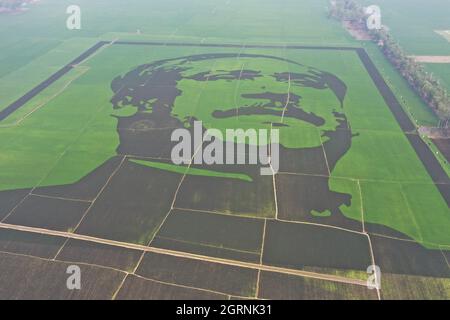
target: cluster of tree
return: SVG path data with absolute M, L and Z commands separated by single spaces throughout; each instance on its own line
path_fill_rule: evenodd
M 387 58 L 421 97 L 434 111 L 442 120 L 450 120 L 450 97 L 444 86 L 430 73 L 426 71 L 422 65 L 408 56 L 385 28 L 377 30 L 368 30 L 365 23 L 367 16 L 363 7 L 354 0 L 332 0 L 329 15 L 330 16 L 342 21 L 350 21 L 365 28 L 375 42 L 377 42 L 381 50 Z

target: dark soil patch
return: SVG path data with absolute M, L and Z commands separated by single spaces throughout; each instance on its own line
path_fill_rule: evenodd
M 21 300 L 37 300 L 46 299 L 50 300 L 83 299 L 111 299 L 124 277 L 124 273 L 108 269 L 84 265 L 79 265 L 81 272 L 81 290 L 68 290 L 66 282 L 69 275 L 66 273 L 69 263 L 47 261 L 41 259 L 0 253 L 0 270 L 2 270 L 0 277 L 0 299 Z
M 250 269 L 195 260 L 150 253 L 146 253 L 136 273 L 138 275 L 155 280 L 210 290 L 238 296 L 253 296 L 255 291 L 258 271 Z
M 0 220 L 4 219 L 29 193 L 32 189 L 20 189 L 22 190 L 2 191 L 0 193 Z
M 285 220 L 310 222 L 337 226 L 361 232 L 363 228 L 361 222 L 346 218 L 341 212 L 340 207 L 344 205 L 351 206 L 351 195 L 347 194 L 330 191 L 328 178 L 315 176 L 279 174 L 276 177 L 278 208 L 278 218 Z M 317 217 L 313 216 L 313 210 L 319 213 L 328 212 L 332 215 L 328 217 Z
M 90 204 L 85 202 L 64 200 L 60 199 L 46 198 L 38 196 L 28 196 L 14 211 L 5 221 L 6 223 L 62 231 L 68 231 L 76 226 L 85 212 L 88 208 Z
M 259 263 L 260 259 L 260 255 L 258 254 L 241 251 L 235 251 L 218 247 L 212 246 L 208 246 L 204 245 L 202 246 L 197 243 L 191 243 L 180 240 L 168 239 L 159 237 L 155 237 L 155 239 L 151 242 L 151 246 L 153 247 L 183 252 L 187 252 L 207 256 L 233 260 L 240 261 L 245 261 L 255 263 Z
M 279 156 L 280 165 L 279 172 L 283 172 L 329 176 L 327 165 L 322 146 L 309 148 L 295 149 L 289 149 L 284 147 L 280 144 L 280 158 Z
M 185 177 L 177 196 L 175 207 L 199 210 L 202 211 L 212 211 L 240 215 L 249 215 L 261 217 L 273 216 L 275 209 L 273 186 L 273 180 L 271 176 L 249 175 L 254 178 L 253 182 L 218 177 L 196 176 L 189 175 Z M 238 173 L 246 173 L 248 172 L 237 170 L 239 166 L 228 166 L 227 170 L 236 169 Z M 215 170 L 216 167 L 210 167 L 209 170 Z
M 135 157 L 156 158 L 160 158 L 171 159 L 171 153 L 172 149 L 178 142 L 171 142 L 171 136 L 175 128 L 169 128 L 171 129 L 149 130 L 146 131 L 142 130 L 119 130 L 120 138 L 120 144 L 116 152 L 121 155 L 127 155 Z
M 399 240 L 376 236 L 371 236 L 373 250 L 375 258 L 375 262 L 380 268 L 382 273 L 387 273 L 409 275 L 414 275 L 435 277 L 450 278 L 450 270 L 445 259 L 440 250 L 429 250 L 414 242 Z
M 285 223 L 277 221 L 268 221 L 267 225 L 263 259 L 263 263 L 270 265 L 299 269 L 303 269 L 306 267 L 316 267 L 345 270 L 366 270 L 371 263 L 370 249 L 367 237 L 363 235 L 331 228 L 313 225 Z
M 109 267 L 130 272 L 135 268 L 142 254 L 142 251 L 135 250 L 119 247 L 72 239 L 70 239 L 58 255 L 56 259 L 69 262 L 78 262 L 91 264 Z
M 173 250 L 186 251 L 204 255 L 210 255 L 228 259 L 243 260 L 254 262 L 259 262 L 263 231 L 264 222 L 261 220 L 245 218 L 179 210 L 173 210 L 156 236 L 152 246 L 162 247 Z
M 181 179 L 181 175 L 142 166 L 125 160 L 121 168 L 111 180 L 86 216 L 77 230 L 77 233 L 126 242 L 137 243 L 147 245 L 155 231 L 169 211 L 177 187 Z
M 119 300 L 227 300 L 228 296 L 226 295 L 217 294 L 206 291 L 198 290 L 161 283 L 137 277 L 138 276 L 128 275 L 124 283 L 116 297 Z
M 0 229 L 0 251 L 33 256 L 50 259 L 54 257 L 65 241 L 65 238 L 57 237 L 26 232 L 4 229 Z

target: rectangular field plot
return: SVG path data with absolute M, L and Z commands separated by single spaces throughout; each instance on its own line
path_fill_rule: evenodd
M 125 275 L 124 273 L 104 268 L 94 267 L 86 265 L 79 265 L 82 276 L 82 290 L 68 290 L 66 282 L 67 282 L 67 267 L 71 264 L 15 255 L 4 253 L 0 253 L 0 268 L 2 272 L 0 276 L 0 298 L 13 300 L 18 299 L 47 299 L 51 300 L 74 299 L 111 299 L 114 293 L 118 288 Z
M 37 257 L 50 259 L 54 257 L 65 242 L 65 238 L 51 236 L 19 231 L 5 229 L 1 228 L 0 231 L 0 251 L 16 254 L 33 256 Z
M 366 287 L 361 285 L 348 284 L 302 277 L 266 272 L 262 272 L 260 278 L 259 298 L 277 300 L 377 300 L 377 295 L 375 290 L 370 290 Z
M 446 300 L 450 299 L 450 278 L 438 278 L 428 277 L 412 276 L 386 273 L 382 278 L 382 283 L 381 298 L 387 300 Z
M 70 239 L 64 246 L 55 258 L 58 260 L 68 262 L 77 262 L 95 265 L 108 267 L 121 270 L 128 272 L 132 272 L 137 264 L 142 254 L 141 251 L 112 246 L 90 242 L 73 239 Z
M 66 231 L 73 230 L 81 219 L 83 215 L 90 205 L 88 202 L 68 200 L 49 198 L 31 195 L 26 198 L 4 221 L 6 223 L 62 231 Z
M 371 236 L 374 255 L 376 263 L 382 271 L 387 273 L 440 278 L 450 278 L 450 269 L 445 257 L 440 249 L 430 250 L 412 241 L 398 240 L 380 236 Z
M 256 288 L 257 274 L 257 270 L 214 263 L 204 261 L 194 260 L 150 253 L 146 253 L 136 273 L 143 277 L 167 283 L 172 283 L 176 285 L 192 287 L 232 295 L 244 297 L 254 297 Z
M 175 207 L 204 211 L 210 211 L 227 214 L 258 217 L 274 217 L 275 207 L 273 185 L 273 179 L 269 176 L 261 176 L 257 175 L 249 175 L 256 180 L 251 182 L 234 179 L 221 178 L 221 177 L 212 178 L 207 176 L 195 176 L 189 175 L 184 179 L 177 195 Z M 245 170 L 243 173 L 253 172 L 255 170 Z
M 177 209 L 171 211 L 167 219 L 151 244 L 152 246 L 179 251 L 183 251 L 229 259 L 255 262 L 259 262 L 261 250 L 263 234 L 264 220 L 258 219 L 245 218 L 209 213 L 199 212 Z
M 278 214 L 277 218 L 281 220 L 307 222 L 336 226 L 361 232 L 363 228 L 362 223 L 358 221 L 362 219 L 358 186 L 355 181 L 344 179 L 331 179 L 320 176 L 315 176 L 280 173 L 275 178 L 276 182 L 278 206 Z M 339 192 L 329 191 L 329 183 L 331 183 Z M 344 215 L 343 212 L 353 218 L 351 219 Z
M 370 232 L 391 236 L 416 240 L 424 246 L 428 248 L 437 248 L 441 245 L 448 245 L 450 242 L 450 235 L 446 226 L 450 223 L 450 217 L 448 213 L 448 207 L 442 198 L 435 191 L 435 186 L 431 184 L 366 182 L 364 182 L 361 185 L 364 213 L 364 219 L 368 226 L 367 230 Z M 379 226 L 381 225 L 389 226 L 391 230 Z
M 227 300 L 228 296 L 226 295 L 218 294 L 204 290 L 194 289 L 181 286 L 177 286 L 147 279 L 132 275 L 128 275 L 126 279 L 115 298 L 118 300 Z
M 308 268 L 333 269 L 353 271 L 351 270 L 361 271 L 366 270 L 368 266 L 372 264 L 369 243 L 365 235 L 329 227 L 304 224 L 285 223 L 276 221 L 268 221 L 266 233 L 263 259 L 263 263 L 282 267 L 302 269 Z

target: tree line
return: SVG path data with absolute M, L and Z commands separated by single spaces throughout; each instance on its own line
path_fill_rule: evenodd
M 365 22 L 368 16 L 365 12 L 364 7 L 354 0 L 332 0 L 329 12 L 329 16 L 342 21 L 348 21 L 361 26 L 365 30 L 378 45 L 385 56 L 407 81 L 411 86 L 435 113 L 440 119 L 448 122 L 450 118 L 450 97 L 445 87 L 434 77 L 432 73 L 426 71 L 422 65 L 409 57 L 388 31 L 385 27 L 378 30 L 368 30 Z

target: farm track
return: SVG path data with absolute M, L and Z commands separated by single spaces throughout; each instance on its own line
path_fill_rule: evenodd
M 5 229 L 59 237 L 64 237 L 68 239 L 74 239 L 129 249 L 161 254 L 172 256 L 180 258 L 184 258 L 226 265 L 251 269 L 263 271 L 279 273 L 298 276 L 315 279 L 362 286 L 368 285 L 365 281 L 327 274 L 318 273 L 261 264 L 245 262 L 199 255 L 180 251 L 170 250 L 130 243 L 122 242 L 89 236 L 67 232 L 57 231 L 45 229 L 0 223 L 0 229 Z

